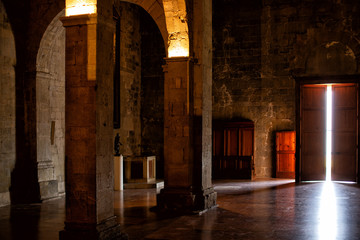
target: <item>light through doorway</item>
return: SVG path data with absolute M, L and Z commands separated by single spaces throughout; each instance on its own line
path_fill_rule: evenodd
M 326 98 L 326 178 L 325 176 L 326 181 L 331 181 L 331 174 L 332 146 L 332 87 L 331 85 L 327 85 Z
M 299 175 L 301 181 L 313 181 L 322 180 L 333 181 L 348 181 L 353 182 L 357 181 L 357 174 L 358 118 L 358 89 L 357 84 L 308 84 L 300 86 L 300 101 L 298 115 L 299 126 L 298 131 L 300 135 L 298 152 L 300 161 L 299 166 Z

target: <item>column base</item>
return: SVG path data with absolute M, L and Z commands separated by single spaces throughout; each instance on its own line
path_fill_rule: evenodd
M 59 240 L 127 240 L 128 238 L 127 234 L 121 233 L 120 230 L 120 225 L 116 221 L 116 216 L 108 219 L 97 225 L 82 224 L 72 223 L 65 223 L 65 229 L 59 232 Z
M 45 181 L 39 182 L 41 200 L 45 200 L 58 197 L 58 181 L 56 180 L 47 180 L 49 181 Z
M 165 188 L 160 191 L 160 194 L 157 195 L 157 208 L 160 210 L 166 210 L 175 211 L 183 213 L 195 213 L 197 214 L 216 206 L 217 194 L 212 187 L 201 191 L 192 191 L 187 189 L 177 188 Z

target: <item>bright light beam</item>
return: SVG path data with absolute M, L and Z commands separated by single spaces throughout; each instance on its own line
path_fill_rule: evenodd
M 336 240 L 338 234 L 337 215 L 336 198 L 334 186 L 334 182 L 328 181 L 323 184 L 322 193 L 320 199 L 319 205 L 318 222 L 318 240 Z
M 326 181 L 331 181 L 331 162 L 332 142 L 332 86 L 328 84 L 327 88 L 326 103 Z

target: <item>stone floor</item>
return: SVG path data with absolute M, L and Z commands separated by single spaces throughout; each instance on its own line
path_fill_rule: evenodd
M 293 240 L 302 239 L 322 239 L 326 240 L 345 239 L 360 239 L 360 185 L 345 183 L 332 183 L 316 182 L 297 184 L 290 180 L 260 179 L 252 182 L 244 181 L 215 181 L 215 189 L 218 193 L 218 207 L 212 209 L 201 215 L 181 216 L 173 216 L 152 211 L 156 203 L 156 191 L 149 189 L 137 190 L 131 189 L 120 192 L 115 192 L 115 212 L 124 232 L 132 239 L 252 239 L 256 240 L 271 239 L 289 239 Z M 58 233 L 63 227 L 65 213 L 64 204 L 64 198 L 39 204 L 9 206 L 0 208 L 0 239 L 37 239 L 46 240 L 58 238 Z

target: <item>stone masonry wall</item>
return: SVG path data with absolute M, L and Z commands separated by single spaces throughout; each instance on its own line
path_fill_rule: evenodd
M 42 199 L 55 196 L 65 192 L 65 176 L 64 172 L 65 156 L 65 30 L 59 18 L 65 14 L 62 10 L 54 19 L 47 29 L 40 44 L 37 60 L 37 148 L 38 176 L 40 184 Z
M 123 2 L 116 2 L 116 8 L 120 16 L 120 23 L 121 27 L 120 36 L 120 94 L 121 98 L 120 107 L 120 129 L 115 129 L 113 134 L 119 133 L 121 145 L 120 148 L 120 153 L 126 156 L 135 156 L 141 154 L 141 121 L 140 117 L 141 105 L 140 97 L 141 85 L 141 45 L 139 8 L 135 5 Z
M 353 74 L 357 72 L 358 59 L 359 53 L 359 43 L 358 39 L 360 28 L 359 24 L 360 18 L 358 14 L 360 3 L 355 0 L 340 1 L 328 0 L 322 0 L 320 1 L 264 1 L 262 19 L 263 23 L 262 28 L 263 60 L 262 64 L 264 77 L 274 77 L 279 79 L 283 79 L 287 78 L 291 75 L 311 76 L 316 75 L 336 75 Z
M 359 17 L 358 10 L 360 5 L 358 1 L 339 1 L 323 0 L 321 1 L 264 1 L 262 13 L 262 80 L 268 90 L 270 99 L 275 99 L 276 107 L 274 111 L 275 119 L 272 120 L 273 126 L 269 128 L 269 132 L 280 130 L 294 129 L 295 119 L 294 120 L 295 105 L 294 76 L 339 75 L 356 74 L 358 68 L 359 44 L 358 38 L 359 32 Z M 271 151 L 274 151 L 274 142 L 272 145 Z M 273 166 L 275 161 L 274 156 L 272 160 Z M 275 137 L 271 134 L 273 143 Z
M 9 189 L 11 181 L 11 173 L 15 165 L 16 154 L 15 151 L 15 79 L 15 73 L 14 68 L 16 64 L 15 47 L 14 38 L 10 24 L 2 2 L 0 2 L 0 207 L 6 205 L 10 204 L 10 198 Z
M 275 120 L 272 94 L 263 88 L 261 68 L 261 1 L 237 1 L 233 0 L 227 1 L 214 0 L 213 5 L 213 120 L 222 119 L 222 120 L 247 119 L 254 121 L 255 125 L 255 168 L 257 176 L 271 176 L 271 133 L 272 121 Z
M 165 51 L 164 42 L 157 25 L 148 13 L 141 9 L 140 10 L 141 52 L 141 123 L 142 135 L 141 146 L 142 155 L 147 156 L 153 155 L 156 156 L 157 178 L 163 178 L 164 166 L 164 153 L 163 151 L 164 139 L 164 75 L 162 67 L 163 63 L 163 59 L 166 55 Z
M 46 29 L 57 14 L 64 9 L 65 1 L 54 1 L 40 0 L 32 1 L 10 0 L 1 0 L 4 6 L 0 9 L 6 9 L 13 33 L 16 45 L 16 65 L 14 68 L 15 72 L 16 110 L 16 136 L 13 143 L 16 148 L 16 161 L 15 168 L 9 167 L 9 171 L 11 171 L 11 203 L 20 203 L 37 202 L 41 200 L 38 176 L 37 145 L 37 138 L 36 77 L 36 62 L 40 44 L 42 38 Z M 1 44 L 6 43 L 11 43 L 11 41 L 1 41 Z
M 295 130 L 295 76 L 334 75 L 354 74 L 358 72 L 359 50 L 360 16 L 358 12 L 360 3 L 354 0 L 342 1 L 329 0 L 315 1 L 285 0 L 261 1 L 241 1 L 229 0 L 223 1 L 213 0 L 213 41 L 214 45 L 213 90 L 213 118 L 228 120 L 240 118 L 250 119 L 255 122 L 255 170 L 258 177 L 269 177 L 274 176 L 275 165 L 274 148 L 275 132 L 282 130 Z

